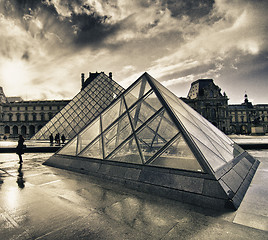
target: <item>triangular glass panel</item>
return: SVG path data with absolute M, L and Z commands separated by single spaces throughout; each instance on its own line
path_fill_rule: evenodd
M 203 172 L 205 172 L 204 171 L 197 160 L 184 139 L 181 134 L 177 137 L 177 138 L 170 143 L 162 152 L 159 156 L 158 156 L 152 161 L 151 161 L 150 165 L 163 167 L 179 169 L 192 171 Z
M 103 154 L 102 141 L 101 136 L 100 136 L 78 155 L 79 156 L 91 158 L 103 159 Z
M 104 133 L 103 134 L 104 144 L 104 148 L 105 156 L 108 156 L 118 145 L 117 137 L 118 131 L 118 124 L 115 124 Z
M 120 144 L 128 137 L 132 134 L 132 131 L 128 116 L 126 113 L 122 118 L 120 118 L 116 124 L 118 125 L 117 129 L 116 140 L 116 145 L 118 146 Z
M 153 130 L 146 126 L 137 134 L 137 139 L 142 152 L 143 156 L 145 160 L 146 161 L 152 157 L 163 145 L 163 142 L 159 143 L 158 144 L 157 138 L 157 134 L 152 131 Z
M 146 161 L 151 157 L 169 141 L 163 136 L 159 135 L 158 130 L 159 132 L 160 126 L 160 125 L 164 126 L 165 124 L 163 118 L 164 120 L 164 111 L 162 111 L 157 115 L 149 122 L 137 133 L 136 132 L 137 139 L 138 141 L 145 160 Z M 175 131 L 174 136 L 176 133 Z
M 156 95 L 152 92 L 149 96 L 144 99 L 136 104 L 136 105 L 130 112 L 130 114 L 134 128 L 136 129 L 139 127 L 146 121 L 162 107 L 162 105 L 156 97 Z
M 177 134 L 178 130 L 178 129 L 167 113 L 168 112 L 164 112 L 164 113 L 160 121 L 160 123 L 158 129 L 156 130 L 157 134 L 164 142 L 168 142 L 171 139 Z
M 140 81 L 136 82 L 138 83 L 132 87 L 124 96 L 126 101 L 127 105 L 128 108 L 139 99 L 144 95 L 150 90 L 150 87 L 148 83 L 145 78 L 141 78 Z
M 142 164 L 143 163 L 141 157 L 139 153 L 138 147 L 137 147 L 135 139 L 132 137 L 125 143 L 111 156 L 106 159 L 109 160 L 123 162 L 138 164 Z
M 67 155 L 76 156 L 77 152 L 77 137 L 75 137 L 72 141 L 68 142 L 69 143 L 65 145 L 58 153 L 59 154 Z
M 113 122 L 122 115 L 122 114 L 125 110 L 124 104 L 123 103 L 122 98 L 121 98 L 117 101 L 111 106 L 103 113 L 102 114 L 102 127 L 103 131 Z

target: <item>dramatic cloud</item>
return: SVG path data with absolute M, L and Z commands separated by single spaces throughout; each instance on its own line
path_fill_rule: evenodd
M 199 78 L 213 78 L 218 85 L 226 92 L 232 102 L 241 102 L 245 91 L 256 102 L 265 102 L 265 93 L 267 89 L 267 55 L 268 49 L 267 28 L 268 18 L 266 12 L 268 5 L 267 1 L 231 0 L 202 1 L 152 0 L 144 1 L 110 0 L 1 0 L 0 8 L 0 85 L 3 86 L 6 94 L 38 99 L 47 98 L 51 99 L 70 98 L 80 90 L 80 72 L 96 71 L 113 72 L 114 79 L 126 87 L 145 71 L 148 72 L 180 96 L 186 96 L 191 82 Z

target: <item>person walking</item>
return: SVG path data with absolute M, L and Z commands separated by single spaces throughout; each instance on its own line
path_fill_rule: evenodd
M 19 162 L 20 164 L 24 161 L 22 159 L 22 154 L 24 154 L 24 150 L 25 146 L 24 145 L 24 141 L 25 141 L 22 135 L 19 135 L 18 145 L 17 145 L 16 149 L 16 153 L 19 157 Z

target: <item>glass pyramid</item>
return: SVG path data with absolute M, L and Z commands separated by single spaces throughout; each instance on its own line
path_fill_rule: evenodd
M 31 138 L 34 140 L 41 140 L 48 139 L 51 134 L 54 136 L 58 133 L 61 135 L 64 134 L 67 139 L 70 139 L 77 135 L 80 131 L 83 128 L 92 120 L 102 112 L 106 107 L 110 105 L 113 100 L 125 90 L 120 85 L 103 73 L 98 73 L 95 78 L 90 81 L 88 85 L 82 90 L 57 114 L 42 128 Z M 86 140 L 88 137 L 88 133 L 86 133 L 87 137 L 83 137 L 79 138 L 79 148 L 85 147 L 90 139 Z
M 67 155 L 112 161 L 123 162 L 134 164 L 146 165 L 199 172 L 214 173 L 244 151 L 223 133 L 191 108 L 148 74 L 145 73 L 125 91 L 109 106 L 57 153 L 60 155 Z

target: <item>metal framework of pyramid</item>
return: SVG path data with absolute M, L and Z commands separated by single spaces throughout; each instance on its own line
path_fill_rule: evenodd
M 41 140 L 48 139 L 51 134 L 54 136 L 58 133 L 62 135 L 63 133 L 67 139 L 71 139 L 90 121 L 98 115 L 104 109 L 119 95 L 125 90 L 117 83 L 105 74 L 102 72 L 98 74 L 93 74 L 97 76 L 91 80 L 86 87 L 81 90 L 63 109 L 59 112 L 42 128 L 31 138 L 34 140 Z
M 252 157 L 218 129 L 148 74 L 146 72 L 137 80 L 81 131 L 60 150 L 48 160 L 45 164 L 77 171 L 94 174 L 114 180 L 137 189 L 155 193 L 191 203 L 214 208 L 219 208 L 229 205 L 235 208 L 239 206 L 255 172 L 258 166 L 259 162 Z

